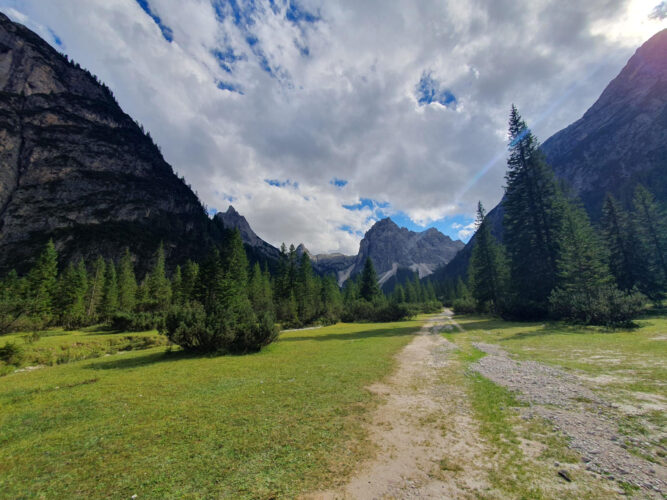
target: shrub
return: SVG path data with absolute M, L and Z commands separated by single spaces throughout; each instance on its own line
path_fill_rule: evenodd
M 477 305 L 474 299 L 470 296 L 466 296 L 464 297 L 458 298 L 453 301 L 452 305 L 454 312 L 458 314 L 465 313 L 472 313 L 476 311 Z
M 236 311 L 224 311 L 217 309 L 207 313 L 202 305 L 197 302 L 191 302 L 182 306 L 173 306 L 167 313 L 161 333 L 165 334 L 169 340 L 187 350 L 203 352 L 220 352 L 239 353 L 256 352 L 273 341 L 279 335 L 272 316 L 266 313 L 257 318 L 252 311 L 243 307 Z
M 0 347 L 0 360 L 1 360 L 10 365 L 19 366 L 22 362 L 24 358 L 24 352 L 21 346 L 13 342 L 7 342 L 4 346 Z
M 118 312 L 113 314 L 110 320 L 111 328 L 118 331 L 132 332 L 145 331 L 162 328 L 161 327 L 164 321 L 163 315 L 147 312 L 128 313 L 122 312 Z
M 632 320 L 640 314 L 646 305 L 646 298 L 635 289 L 629 292 L 624 292 L 613 286 L 605 286 L 598 289 L 594 295 L 590 296 L 568 292 L 561 289 L 554 290 L 550 297 L 550 313 L 554 318 L 584 324 L 612 326 L 628 326 L 632 324 Z

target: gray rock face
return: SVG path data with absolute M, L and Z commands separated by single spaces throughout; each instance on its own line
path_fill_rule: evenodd
M 250 226 L 244 216 L 240 214 L 230 205 L 226 212 L 218 212 L 214 217 L 214 221 L 220 224 L 224 229 L 238 229 L 240 233 L 242 240 L 247 247 L 251 247 L 254 253 L 261 258 L 276 259 L 279 257 L 279 250 L 257 236 Z
M 106 257 L 117 257 L 126 245 L 143 261 L 147 260 L 162 240 L 171 262 L 185 256 L 198 256 L 211 238 L 210 221 L 194 193 L 174 173 L 150 138 L 117 104 L 110 91 L 88 73 L 69 61 L 31 31 L 0 14 L 0 272 L 15 267 L 23 271 L 45 242 L 52 237 L 64 261 L 82 257 L 89 258 L 98 253 Z
M 245 218 L 245 217 L 237 212 L 231 204 L 226 212 L 219 212 L 215 214 L 214 219 L 219 221 L 226 229 L 238 229 L 241 235 L 243 242 L 254 247 L 261 246 L 267 243 L 256 235 Z
M 377 222 L 365 235 L 360 244 L 360 248 L 351 274 L 356 274 L 362 270 L 367 256 L 372 260 L 381 284 L 395 274 L 399 268 L 407 268 L 419 274 L 420 278 L 430 275 L 437 268 L 449 262 L 465 245 L 459 240 L 455 241 L 433 228 L 418 233 L 398 226 L 388 217 Z
M 619 74 L 605 89 L 599 98 L 581 119 L 555 134 L 541 146 L 558 177 L 565 180 L 582 199 L 592 219 L 598 220 L 606 192 L 610 192 L 626 204 L 630 202 L 636 183 L 643 183 L 661 200 L 667 199 L 667 28 L 654 36 L 639 48 Z
M 423 277 L 430 275 L 434 270 L 450 261 L 464 245 L 459 239 L 455 241 L 434 228 L 418 233 L 399 227 L 388 217 L 377 222 L 369 229 L 360 243 L 360 250 L 356 256 L 348 256 L 341 254 L 320 254 L 313 256 L 302 243 L 296 250 L 298 257 L 307 252 L 312 262 L 314 269 L 321 274 L 335 274 L 341 285 L 349 278 L 362 271 L 367 257 L 370 257 L 377 272 L 380 284 L 384 284 L 388 279 L 395 275 L 399 269 L 409 269 Z
M 590 218 L 595 221 L 601 217 L 601 206 L 608 191 L 629 207 L 636 183 L 642 183 L 652 191 L 658 201 L 665 203 L 667 197 L 667 29 L 655 35 L 639 48 L 619 74 L 605 89 L 600 97 L 581 119 L 555 134 L 542 144 L 542 148 L 557 177 L 569 184 L 575 194 L 581 198 Z M 446 268 L 438 271 L 437 278 L 454 278 L 465 274 L 472 251 L 474 237 Z M 503 206 L 499 204 L 487 214 L 495 237 L 502 239 Z

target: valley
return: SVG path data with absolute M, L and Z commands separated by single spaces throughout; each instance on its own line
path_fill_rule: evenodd
M 0 498 L 247 499 L 666 499 L 667 490 L 667 2 L 643 13 L 634 1 L 613 6 L 518 2 L 511 7 L 482 2 L 469 9 L 450 1 L 383 3 L 381 16 L 362 2 L 264 2 L 216 0 L 190 3 L 150 0 L 103 2 L 0 0 Z

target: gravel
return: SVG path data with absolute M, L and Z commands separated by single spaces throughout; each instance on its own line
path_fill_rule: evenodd
M 516 361 L 498 346 L 475 342 L 474 346 L 488 354 L 472 365 L 472 369 L 496 383 L 517 393 L 517 398 L 530 406 L 524 410 L 528 417 L 541 416 L 552 422 L 555 428 L 567 436 L 571 447 L 580 453 L 587 469 L 617 481 L 630 483 L 642 488 L 644 494 L 660 498 L 667 495 L 667 470 L 663 465 L 650 462 L 630 453 L 623 444 L 625 437 L 619 434 L 617 422 L 620 416 L 614 413 L 614 406 L 602 399 L 585 386 L 577 377 L 562 370 L 533 361 Z

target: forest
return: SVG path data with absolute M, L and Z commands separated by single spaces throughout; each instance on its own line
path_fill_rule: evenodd
M 158 329 L 183 348 L 196 351 L 241 353 L 255 351 L 274 340 L 280 328 L 298 328 L 312 325 L 362 321 L 395 321 L 409 318 L 421 312 L 434 312 L 440 309 L 433 286 L 415 279 L 397 287 L 388 296 L 379 287 L 372 261 L 367 259 L 362 273 L 346 282 L 342 290 L 333 276 L 319 276 L 313 271 L 309 257 L 304 253 L 299 257 L 293 245 L 287 250 L 283 243 L 276 273 L 272 274 L 258 263 L 250 265 L 238 230 L 228 231 L 224 245 L 212 249 L 207 258 L 199 263 L 188 260 L 168 275 L 163 244 L 157 248 L 149 272 L 139 281 L 135 273 L 136 264 L 128 248 L 118 262 L 97 257 L 93 262 L 77 261 L 60 270 L 57 252 L 52 241 L 48 242 L 31 270 L 23 277 L 12 271 L 0 283 L 0 333 L 19 331 L 37 332 L 51 326 L 75 329 L 94 324 L 106 324 L 110 330 L 122 332 Z
M 541 319 L 548 318 L 586 324 L 613 325 L 629 325 L 649 303 L 659 304 L 667 289 L 667 221 L 664 208 L 659 206 L 650 192 L 641 184 L 636 185 L 632 211 L 628 212 L 610 193 L 605 199 L 599 224 L 593 225 L 578 199 L 570 193 L 566 183 L 558 182 L 539 148 L 539 143 L 513 105 L 509 122 L 509 154 L 505 189 L 502 245 L 492 234 L 484 208 L 480 201 L 477 211 L 477 228 L 467 279 L 437 283 L 440 294 L 458 312 L 487 312 L 509 319 Z

